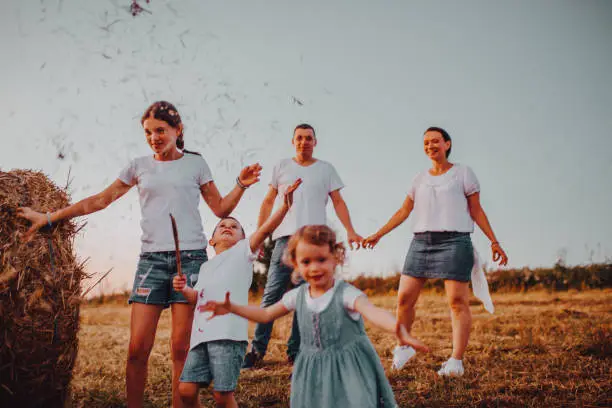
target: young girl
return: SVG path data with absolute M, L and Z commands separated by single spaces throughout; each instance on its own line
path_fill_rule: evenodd
M 234 392 L 247 346 L 248 334 L 248 322 L 237 316 L 226 316 L 211 321 L 196 311 L 192 331 L 190 348 L 180 380 L 179 393 L 183 402 L 186 407 L 199 407 L 199 388 L 214 382 L 214 396 L 217 407 L 230 408 L 237 407 Z M 216 257 L 202 265 L 197 283 L 193 289 L 187 286 L 187 278 L 175 276 L 173 280 L 174 289 L 182 293 L 191 305 L 201 306 L 208 301 L 215 299 L 222 300 L 226 292 L 231 291 L 241 302 L 248 303 L 248 291 L 252 281 L 254 252 L 273 231 L 278 227 L 290 208 L 295 190 L 301 182 L 299 179 L 285 192 L 283 205 L 247 240 L 242 227 L 236 219 L 227 217 L 220 221 L 213 233 L 210 243 L 215 249 Z
M 154 341 L 159 317 L 164 308 L 171 307 L 172 317 L 171 352 L 173 366 L 172 385 L 174 407 L 181 407 L 180 399 L 175 393 L 188 349 L 193 311 L 182 294 L 172 290 L 171 278 L 177 272 L 171 224 L 168 214 L 172 213 L 176 220 L 179 231 L 182 267 L 190 286 L 195 283 L 201 264 L 206 261 L 206 241 L 198 208 L 200 194 L 216 216 L 225 218 L 236 207 L 246 188 L 259 180 L 261 168 L 258 164 L 244 168 L 236 180 L 237 184 L 227 196 L 221 197 L 205 160 L 198 154 L 184 150 L 184 136 L 181 118 L 176 108 L 168 102 L 160 101 L 153 104 L 147 109 L 141 119 L 147 142 L 154 154 L 134 159 L 120 173 L 118 179 L 103 191 L 55 212 L 43 214 L 26 207 L 20 209 L 18 215 L 33 222 L 25 237 L 26 241 L 31 239 L 33 234 L 44 225 L 100 211 L 122 196 L 135 185 L 138 189 L 142 216 L 142 246 L 133 288 L 129 301 L 132 306 L 126 374 L 128 407 L 142 407 L 148 360 Z
M 286 293 L 280 301 L 271 306 L 264 308 L 236 304 L 230 301 L 229 291 L 223 303 L 213 301 L 207 302 L 203 309 L 213 312 L 212 317 L 232 313 L 257 322 L 269 322 L 295 310 L 297 315 L 301 341 L 300 349 L 293 369 L 291 391 L 291 407 L 314 407 L 318 408 L 335 407 L 397 407 L 395 399 L 379 358 L 364 329 L 363 317 L 380 329 L 396 334 L 401 344 L 409 345 L 422 351 L 428 351 L 427 347 L 420 341 L 410 336 L 404 327 L 398 324 L 392 314 L 371 304 L 362 292 L 345 282 L 334 278 L 334 272 L 338 264 L 343 262 L 344 246 L 336 241 L 335 233 L 326 225 L 312 225 L 302 227 L 290 238 L 285 258 L 305 280 L 306 284 Z

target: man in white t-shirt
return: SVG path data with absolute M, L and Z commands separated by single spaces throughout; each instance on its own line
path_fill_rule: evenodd
M 346 230 L 349 246 L 359 248 L 362 238 L 353 228 L 347 206 L 340 193 L 344 185 L 333 165 L 313 157 L 313 152 L 317 142 L 314 128 L 307 124 L 300 124 L 294 130 L 292 142 L 296 152 L 295 157 L 281 160 L 274 168 L 269 190 L 261 206 L 258 225 L 262 225 L 269 217 L 276 201 L 281 201 L 285 190 L 298 178 L 302 180 L 301 188 L 295 192 L 293 205 L 280 225 L 273 233 L 274 247 L 267 276 L 267 280 L 260 306 L 267 307 L 279 301 L 288 288 L 293 268 L 281 262 L 290 236 L 304 225 L 326 224 L 326 204 L 331 197 L 336 213 Z M 250 368 L 262 360 L 266 352 L 273 326 L 273 322 L 265 324 L 257 324 L 251 350 L 245 357 L 243 368 Z M 288 362 L 293 363 L 299 350 L 300 339 L 296 320 L 294 316 L 291 335 L 287 345 Z

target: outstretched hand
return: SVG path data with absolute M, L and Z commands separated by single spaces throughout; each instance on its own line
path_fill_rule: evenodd
M 232 312 L 230 310 L 231 306 L 230 297 L 230 292 L 226 292 L 225 298 L 224 302 L 210 301 L 206 302 L 206 304 L 199 306 L 198 309 L 199 312 L 212 312 L 212 315 L 207 319 L 209 320 L 217 316 L 225 315 Z
M 423 342 L 411 336 L 408 332 L 404 325 L 398 321 L 396 324 L 396 331 L 395 333 L 401 345 L 408 345 L 414 348 L 415 350 L 423 352 L 428 352 L 431 350 Z
M 288 209 L 289 208 L 290 208 L 293 202 L 293 194 L 294 192 L 299 186 L 302 182 L 302 178 L 298 178 L 292 185 L 288 187 L 284 194 L 284 205 L 286 205 Z
M 28 207 L 21 207 L 17 209 L 16 214 L 18 217 L 23 218 L 29 220 L 32 224 L 30 228 L 29 228 L 24 235 L 24 241 L 29 242 L 37 231 L 48 223 L 47 215 L 37 212 Z
M 257 164 L 249 165 L 242 169 L 238 177 L 239 182 L 244 186 L 248 187 L 256 183 L 260 180 L 260 176 L 262 167 L 259 163 L 255 163 Z

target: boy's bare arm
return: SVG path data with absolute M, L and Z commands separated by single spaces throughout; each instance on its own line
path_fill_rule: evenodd
M 267 237 L 269 235 L 278 227 L 284 218 L 288 211 L 289 207 L 284 203 L 274 214 L 265 221 L 263 225 L 258 228 L 256 232 L 251 235 L 250 240 L 250 247 L 252 252 L 256 251 Z
M 302 181 L 298 179 L 289 187 L 284 194 L 284 198 L 282 206 L 270 217 L 266 216 L 266 220 L 250 238 L 250 247 L 252 252 L 259 248 L 268 235 L 269 235 L 279 226 L 292 205 L 293 199 L 293 192 L 298 188 Z M 276 190 L 271 187 L 268 195 L 272 195 L 272 190 L 274 190 L 274 196 L 276 196 Z M 262 204 L 262 211 L 263 211 L 266 200 L 264 200 L 264 204 Z M 260 218 L 261 220 L 261 213 Z

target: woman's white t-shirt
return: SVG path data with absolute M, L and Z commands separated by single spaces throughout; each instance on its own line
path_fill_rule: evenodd
M 445 173 L 438 176 L 431 175 L 428 170 L 419 173 L 413 180 L 408 196 L 414 201 L 413 214 L 413 232 L 453 231 L 470 233 L 474 231 L 474 223 L 470 215 L 466 197 L 480 191 L 480 186 L 475 174 L 470 167 L 456 163 Z
M 312 312 L 320 313 L 329 305 L 338 286 L 339 281 L 335 280 L 333 287 L 322 295 L 316 298 L 312 298 L 310 295 L 308 284 L 306 284 L 305 293 L 306 305 Z M 355 310 L 354 306 L 356 299 L 360 296 L 366 296 L 363 292 L 348 283 L 342 293 L 343 305 L 350 317 L 354 320 L 358 320 L 360 317 L 360 313 Z M 289 291 L 283 296 L 281 300 L 284 306 L 290 311 L 295 310 L 297 302 L 299 287 Z
M 326 207 L 330 193 L 344 187 L 343 183 L 333 165 L 320 159 L 308 166 L 301 166 L 292 159 L 283 159 L 274 167 L 270 186 L 274 187 L 278 192 L 275 205 L 280 205 L 284 199 L 284 194 L 287 188 L 294 183 L 296 179 L 301 178 L 303 182 L 293 195 L 293 204 L 279 226 L 272 234 L 273 239 L 294 234 L 298 229 L 305 225 L 317 225 L 326 224 Z
M 198 307 L 209 301 L 224 302 L 226 292 L 230 292 L 230 298 L 232 302 L 242 305 L 248 305 L 248 292 L 252 282 L 253 272 L 253 263 L 254 256 L 251 251 L 249 239 L 243 239 L 230 248 L 215 256 L 201 265 L 197 283 L 193 288 L 199 293 L 193 320 L 190 347 L 190 349 L 203 342 L 222 340 L 248 341 L 248 321 L 242 317 L 232 314 L 217 316 L 210 320 L 211 312 L 199 312 Z
M 201 156 L 192 154 L 185 154 L 180 159 L 169 161 L 157 161 L 151 155 L 133 159 L 120 173 L 118 179 L 130 186 L 137 185 L 141 210 L 142 245 L 141 252 L 171 251 L 175 249 L 170 218 L 170 212 L 176 220 L 181 250 L 202 249 L 206 247 L 207 240 L 203 231 L 202 222 L 198 208 L 201 192 L 200 187 L 213 180 L 210 169 L 206 162 Z

